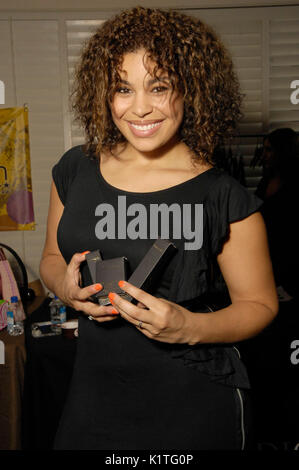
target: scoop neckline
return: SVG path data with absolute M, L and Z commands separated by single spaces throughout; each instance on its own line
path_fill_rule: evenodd
M 163 189 L 155 191 L 145 192 L 139 192 L 127 191 L 116 187 L 107 182 L 105 178 L 103 177 L 100 166 L 100 156 L 99 159 L 96 159 L 97 174 L 100 179 L 105 186 L 116 192 L 131 195 L 136 195 L 143 196 L 154 195 L 171 191 L 184 186 L 194 181 L 216 169 L 216 167 L 214 166 L 191 178 L 181 183 L 179 183 L 168 188 Z

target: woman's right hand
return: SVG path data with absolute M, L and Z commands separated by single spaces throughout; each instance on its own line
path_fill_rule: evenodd
M 119 313 L 112 305 L 108 306 L 100 306 L 88 300 L 90 296 L 100 291 L 102 288 L 101 284 L 95 284 L 82 288 L 80 286 L 81 278 L 80 265 L 85 259 L 86 252 L 82 253 L 75 253 L 71 259 L 70 263 L 68 264 L 62 284 L 59 290 L 59 298 L 67 305 L 78 311 L 80 311 L 87 315 L 92 317 L 93 320 L 100 322 L 110 321 L 119 318 Z

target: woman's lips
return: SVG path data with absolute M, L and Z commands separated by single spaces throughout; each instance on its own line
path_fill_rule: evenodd
M 132 123 L 128 121 L 128 125 L 133 134 L 138 137 L 147 137 L 153 135 L 161 126 L 163 121 L 159 121 L 155 123 L 147 125 L 135 125 Z M 148 128 L 146 129 L 141 129 L 143 128 Z

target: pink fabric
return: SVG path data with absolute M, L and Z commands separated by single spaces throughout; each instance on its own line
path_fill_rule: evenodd
M 17 296 L 19 300 L 15 321 L 20 321 L 25 319 L 25 314 L 23 306 L 20 297 L 19 289 L 9 262 L 6 258 L 3 249 L 0 248 L 0 269 L 1 289 L 0 294 L 1 298 L 9 302 L 12 296 Z
M 6 328 L 7 324 L 7 318 L 8 302 L 3 302 L 5 303 L 0 304 L 0 331 L 5 328 Z

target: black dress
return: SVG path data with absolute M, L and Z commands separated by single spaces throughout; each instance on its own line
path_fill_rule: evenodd
M 199 345 L 193 346 L 164 343 L 149 339 L 123 318 L 101 324 L 82 314 L 79 318 L 79 334 L 76 359 L 68 398 L 55 441 L 55 449 L 108 449 L 115 450 L 138 449 L 186 449 L 203 450 L 246 448 L 250 439 L 250 418 L 247 395 L 250 388 L 245 368 L 239 357 L 238 352 L 232 345 Z M 172 240 L 178 250 L 165 269 L 160 283 L 153 295 L 187 306 L 190 310 L 199 311 L 197 302 L 207 291 L 209 262 L 220 252 L 229 232 L 229 223 L 246 217 L 257 210 L 261 202 L 230 176 L 218 169 L 212 168 L 185 182 L 164 190 L 145 193 L 137 193 L 119 190 L 105 181 L 101 174 L 98 161 L 87 158 L 79 145 L 65 153 L 53 169 L 53 178 L 65 210 L 58 226 L 58 245 L 67 264 L 75 252 L 99 249 L 104 259 L 127 256 L 132 272 L 157 238 L 157 222 L 159 237 Z M 162 216 L 157 220 L 157 205 L 161 208 Z

